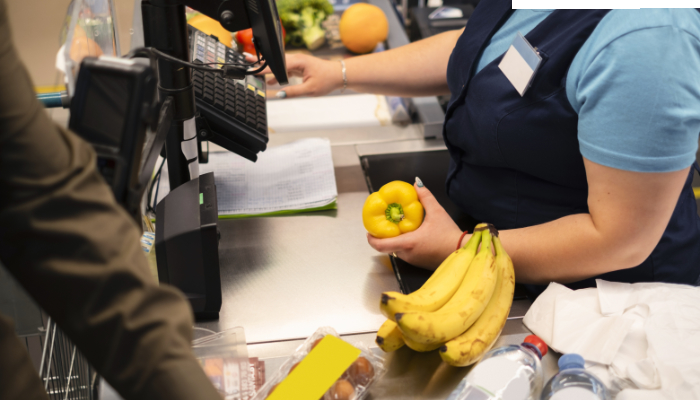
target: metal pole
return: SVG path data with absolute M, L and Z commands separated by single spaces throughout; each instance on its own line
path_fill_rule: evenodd
M 189 163 L 182 151 L 182 143 L 185 138 L 185 127 L 184 122 L 194 117 L 195 113 L 195 103 L 190 68 L 161 59 L 158 60 L 159 90 L 160 98 L 172 97 L 174 106 L 173 121 L 166 139 L 166 148 L 170 186 L 171 191 L 180 185 L 190 180 Z M 177 4 L 177 0 L 143 0 L 141 4 L 144 30 L 144 40 L 145 46 L 152 47 L 183 60 L 190 61 L 188 31 L 185 13 L 185 5 Z

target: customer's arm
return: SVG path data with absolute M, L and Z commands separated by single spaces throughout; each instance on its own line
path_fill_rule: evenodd
M 170 287 L 160 287 L 151 275 L 139 244 L 139 229 L 114 200 L 112 193 L 95 168 L 95 155 L 90 146 L 75 135 L 54 125 L 36 99 L 31 81 L 12 44 L 5 1 L 0 1 L 0 142 L 0 260 L 77 345 L 96 369 L 127 399 L 216 399 L 220 397 L 194 358 L 191 349 L 193 319 L 190 308 L 182 294 Z
M 449 93 L 446 75 L 448 60 L 463 29 L 443 33 L 391 50 L 349 58 L 345 60 L 348 88 L 360 92 L 409 97 L 420 96 L 431 96 Z M 343 87 L 342 70 L 339 62 L 325 60 L 307 55 L 290 55 L 286 58 L 288 74 L 292 76 L 299 76 L 303 78 L 302 84 L 283 87 L 286 97 L 311 96 L 321 96 Z M 263 73 L 271 73 L 267 68 Z M 276 82 L 273 78 L 270 83 Z

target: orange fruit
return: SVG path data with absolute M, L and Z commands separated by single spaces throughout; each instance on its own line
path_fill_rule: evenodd
M 341 17 L 339 25 L 339 31 L 341 40 L 347 49 L 355 53 L 362 54 L 370 52 L 381 42 L 386 40 L 389 28 L 387 19 L 383 12 L 379 7 L 366 3 L 356 3 L 345 10 Z

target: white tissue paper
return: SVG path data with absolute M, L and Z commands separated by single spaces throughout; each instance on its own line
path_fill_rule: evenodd
M 562 353 L 579 353 L 586 361 L 586 369 L 601 379 L 618 400 L 639 399 L 700 400 L 700 288 L 694 286 L 660 283 L 643 283 L 629 284 L 597 280 L 597 288 L 582 289 L 574 291 L 556 283 L 551 283 L 532 305 L 523 320 L 524 324 L 556 351 Z

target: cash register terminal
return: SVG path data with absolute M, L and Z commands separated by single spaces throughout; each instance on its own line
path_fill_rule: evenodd
M 274 0 L 142 0 L 145 45 L 163 55 L 157 59 L 160 96 L 173 99 L 172 125 L 165 144 L 171 191 L 156 207 L 156 257 L 160 281 L 180 288 L 190 301 L 197 320 L 218 318 L 222 300 L 219 266 L 216 189 L 213 172 L 190 179 L 192 159 L 183 154 L 183 149 L 197 137 L 211 141 L 252 161 L 257 160 L 257 153 L 266 149 L 268 140 L 264 81 L 256 76 L 241 54 L 226 49 L 214 38 L 187 26 L 185 15 L 186 5 L 220 22 L 223 27 L 231 32 L 251 28 L 259 59 L 258 72 L 267 65 L 281 84 L 287 84 L 281 25 Z M 196 133 L 191 132 L 193 118 Z
M 183 152 L 199 136 L 255 162 L 258 153 L 266 149 L 268 139 L 264 80 L 253 75 L 268 66 L 280 84 L 287 84 L 281 25 L 274 0 L 142 0 L 141 5 L 145 46 L 131 50 L 130 57 L 148 55 L 151 65 L 118 58 L 87 58 L 81 63 L 78 84 L 69 84 L 71 115 L 70 127 L 93 145 L 98 153 L 98 168 L 112 188 L 116 198 L 140 224 L 140 201 L 146 180 L 151 176 L 157 155 L 164 146 L 166 151 L 171 192 L 156 206 L 156 250 L 159 281 L 180 288 L 190 301 L 196 319 L 218 319 L 222 299 L 219 269 L 216 187 L 213 173 L 198 176 L 190 166 L 194 160 Z M 259 64 L 253 67 L 239 53 L 225 48 L 216 38 L 188 28 L 185 15 L 186 5 L 216 20 L 231 32 L 252 28 Z M 76 32 L 77 15 L 70 23 L 68 39 Z M 77 64 L 69 64 L 67 77 L 78 71 Z M 146 140 L 148 126 L 155 133 Z

